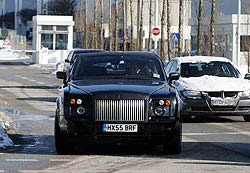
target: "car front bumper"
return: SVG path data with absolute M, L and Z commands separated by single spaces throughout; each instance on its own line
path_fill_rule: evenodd
M 172 139 L 174 134 L 176 131 L 181 132 L 182 126 L 180 121 L 173 121 L 161 123 L 157 122 L 150 123 L 146 123 L 126 122 L 129 124 L 138 124 L 138 132 L 103 132 L 103 124 L 126 124 L 127 123 L 122 122 L 121 123 L 117 122 L 84 122 L 68 121 L 67 128 L 63 128 L 68 137 L 75 141 L 79 141 L 101 143 L 128 143 L 132 142 L 134 143 L 138 142 L 140 143 L 142 142 L 161 143 Z
M 211 106 L 210 100 L 209 100 L 205 98 L 200 98 L 202 99 L 182 99 L 182 115 L 197 116 L 205 116 L 209 115 L 220 116 L 250 116 L 250 99 L 241 99 L 237 100 L 237 104 L 233 106 L 226 106 L 228 105 L 222 106 Z

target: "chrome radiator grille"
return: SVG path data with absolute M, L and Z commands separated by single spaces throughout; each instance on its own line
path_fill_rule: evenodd
M 96 121 L 144 121 L 145 119 L 145 101 L 143 100 L 96 100 L 95 103 L 95 117 Z

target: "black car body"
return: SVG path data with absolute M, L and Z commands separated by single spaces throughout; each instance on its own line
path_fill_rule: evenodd
M 55 122 L 55 134 L 56 148 L 59 153 L 63 153 L 71 149 L 76 142 L 81 141 L 87 144 L 94 142 L 109 143 L 144 142 L 159 143 L 164 145 L 166 150 L 175 153 L 181 153 L 181 138 L 182 126 L 180 114 L 180 103 L 178 93 L 175 88 L 168 84 L 164 70 L 164 65 L 157 55 L 149 53 L 109 52 L 94 54 L 85 54 L 76 60 L 72 68 L 69 81 L 65 82 L 64 86 L 57 101 L 57 106 Z M 65 72 L 57 72 L 57 78 L 65 79 Z M 169 81 L 178 79 L 179 74 L 172 74 Z M 138 67 L 133 70 L 134 65 Z
M 243 116 L 246 121 L 250 121 L 250 84 L 248 80 L 244 79 L 241 75 L 239 71 L 227 58 L 219 57 L 194 56 L 190 57 L 180 57 L 174 58 L 170 61 L 166 67 L 166 74 L 175 73 L 180 73 L 180 79 L 173 83 L 176 87 L 179 92 L 180 97 L 182 102 L 182 112 L 183 118 L 188 120 L 193 116 Z

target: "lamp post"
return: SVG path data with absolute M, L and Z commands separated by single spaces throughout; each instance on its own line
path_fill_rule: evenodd
M 238 16 L 238 20 L 237 23 L 238 21 L 237 34 L 237 64 L 239 68 L 240 65 L 240 33 L 241 19 L 240 21 L 241 17 L 241 0 L 238 0 L 238 14 L 237 18 Z

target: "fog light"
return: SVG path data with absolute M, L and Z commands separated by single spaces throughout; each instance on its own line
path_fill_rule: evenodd
M 84 107 L 79 107 L 77 108 L 77 112 L 80 116 L 81 115 L 85 114 L 86 111 Z
M 158 116 L 162 116 L 164 114 L 164 110 L 163 107 L 159 106 L 154 109 L 154 113 Z
M 80 104 L 78 105 L 82 104 L 82 100 L 81 99 L 77 99 L 77 104 Z

